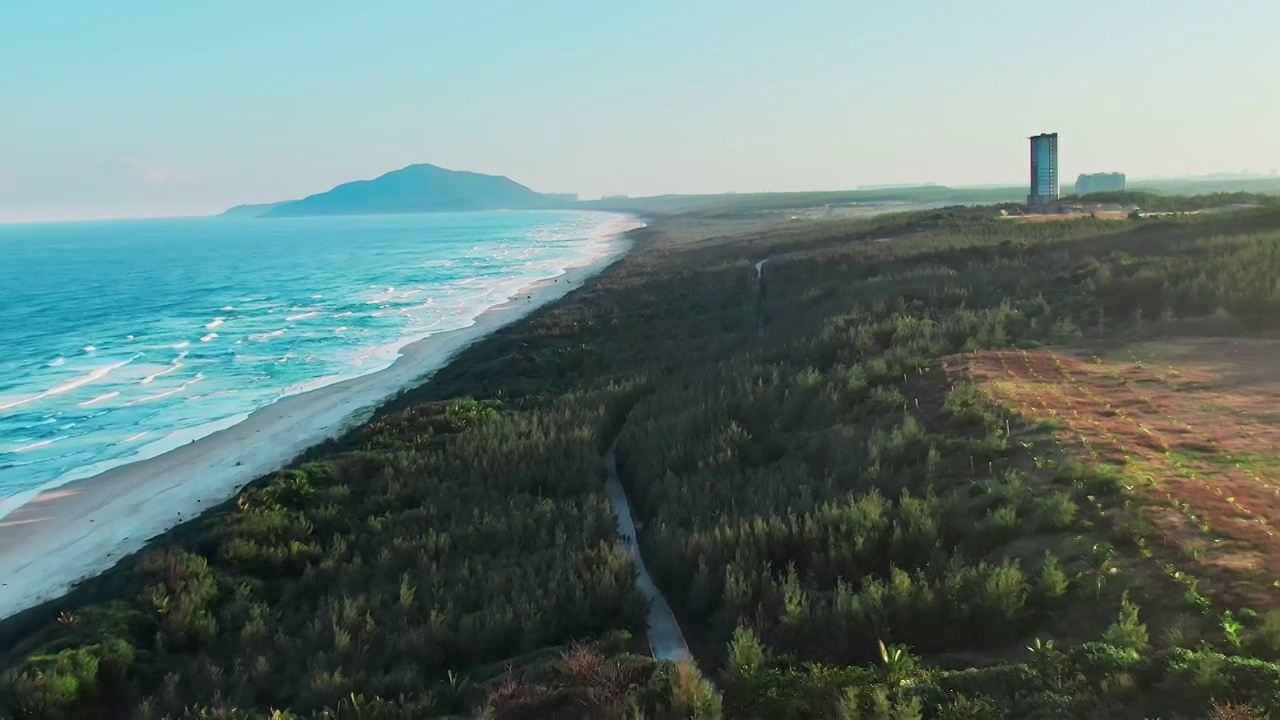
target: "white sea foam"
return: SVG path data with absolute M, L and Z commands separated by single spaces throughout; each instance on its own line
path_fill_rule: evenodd
M 125 403 L 122 407 L 130 407 L 172 396 L 181 392 L 205 379 L 204 373 L 198 373 L 194 378 L 185 382 L 180 386 L 164 392 L 145 397 Z
M 88 345 L 83 348 L 83 351 L 87 353 L 92 353 L 96 351 L 96 347 L 92 345 Z
M 38 449 L 49 446 L 58 441 L 67 438 L 54 438 L 33 443 L 12 449 L 8 451 L 9 453 L 18 454 Z
M 146 436 L 150 431 L 144 431 L 124 439 L 123 442 L 128 443 L 134 442 Z
M 378 293 L 366 300 L 364 304 L 372 305 L 376 305 L 385 303 L 389 300 L 394 299 L 395 295 L 395 288 L 392 286 L 388 286 Z M 374 287 L 378 286 L 370 286 Z
M 65 359 L 61 356 L 56 358 L 48 364 L 51 367 L 57 367 L 61 366 L 65 363 Z
M 75 389 L 102 379 L 115 370 L 129 364 L 132 359 L 97 368 L 87 374 L 76 379 L 37 394 L 25 398 L 0 405 L 0 411 L 7 410 L 25 405 L 54 396 L 60 395 Z
M 218 337 L 218 333 L 210 333 L 200 338 L 200 342 L 205 343 L 210 342 Z
M 77 404 L 78 407 L 89 407 L 120 395 L 120 391 L 113 391 L 94 398 Z
M 253 334 L 249 335 L 248 339 L 255 342 L 262 342 L 270 340 L 271 338 L 278 337 L 286 333 L 287 329 L 282 328 L 270 332 Z
M 318 311 L 310 311 L 299 314 L 285 317 L 286 322 L 292 322 L 312 318 L 319 314 Z
M 183 341 L 178 343 L 171 346 L 172 349 L 182 349 L 187 347 L 191 344 L 187 341 Z
M 221 325 L 225 321 L 225 317 L 216 317 L 211 321 L 203 326 L 207 329 L 213 329 Z
M 169 367 L 164 370 L 148 375 L 138 383 L 144 385 L 151 383 L 157 378 L 162 377 L 171 373 L 182 367 L 182 360 L 189 354 L 184 349 Z

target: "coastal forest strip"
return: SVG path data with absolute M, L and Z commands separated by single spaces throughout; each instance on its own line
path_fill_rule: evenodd
M 562 301 L 480 342 L 348 437 L 325 445 L 72 593 L 0 625 L 0 715 L 29 718 L 466 717 L 521 718 L 884 718 L 1243 717 L 1280 706 L 1280 583 L 1274 407 L 1247 397 L 1275 397 L 1273 380 L 1232 353 L 1264 362 L 1280 328 L 1280 208 L 1142 220 L 1002 221 L 991 208 L 953 208 L 854 220 L 787 222 L 784 215 L 697 213 L 666 218 L 637 233 L 634 252 Z M 640 553 L 679 621 L 695 661 L 663 662 L 647 656 L 647 606 L 607 495 L 604 456 L 616 438 L 617 471 L 634 513 Z

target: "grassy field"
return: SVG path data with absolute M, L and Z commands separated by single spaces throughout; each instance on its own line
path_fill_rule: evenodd
M 58 601 L 0 625 L 0 714 L 21 717 L 268 717 L 277 709 L 298 717 L 843 718 L 1255 717 L 1242 708 L 1280 711 L 1280 569 L 1275 560 L 1275 333 L 1280 330 L 1280 211 L 1272 208 L 1154 220 L 1005 223 L 989 208 L 930 209 L 878 217 L 789 219 L 716 208 L 665 217 L 637 235 L 633 254 L 560 302 L 472 347 L 428 383 L 391 403 L 364 428 L 325 446 Z M 641 552 L 694 650 L 696 663 L 657 663 L 644 656 L 645 608 L 605 498 L 603 453 L 616 440 L 619 475 L 631 501 Z

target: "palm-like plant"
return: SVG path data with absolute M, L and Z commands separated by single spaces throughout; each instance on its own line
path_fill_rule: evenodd
M 891 686 L 901 686 L 911 684 L 918 669 L 918 661 L 911 653 L 909 648 L 903 645 L 888 645 L 881 639 L 878 643 L 879 651 L 883 666 L 886 683 Z
M 1090 556 L 1087 561 L 1089 566 L 1089 574 L 1094 578 L 1096 597 L 1100 597 L 1103 588 L 1108 578 L 1119 573 L 1119 569 L 1115 561 L 1115 548 L 1108 543 L 1095 543 L 1091 549 Z

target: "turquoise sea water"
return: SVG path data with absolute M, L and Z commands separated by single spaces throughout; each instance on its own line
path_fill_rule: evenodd
M 255 220 L 214 218 L 0 226 L 0 514 L 31 492 L 157 454 L 237 422 L 280 397 L 387 367 L 408 342 L 471 324 L 484 310 L 507 301 L 530 283 L 559 276 L 568 268 L 593 263 L 616 248 L 615 235 L 638 224 L 628 218 L 603 213 L 499 213 Z

